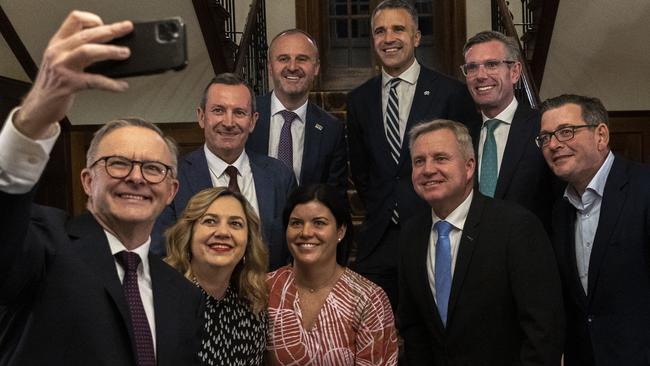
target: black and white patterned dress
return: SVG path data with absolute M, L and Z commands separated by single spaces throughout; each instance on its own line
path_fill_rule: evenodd
M 230 365 L 234 366 L 245 365 L 263 365 L 265 349 L 268 318 L 266 311 L 257 316 L 251 312 L 246 304 L 229 285 L 223 298 L 218 300 L 201 290 L 206 298 L 206 306 L 204 315 L 205 323 L 205 332 L 199 357 L 204 365 Z

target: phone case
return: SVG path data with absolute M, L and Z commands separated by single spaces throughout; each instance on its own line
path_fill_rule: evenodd
M 118 61 L 110 60 L 99 62 L 88 67 L 86 71 L 92 73 L 97 73 L 116 78 L 161 73 L 171 69 L 177 71 L 182 70 L 187 64 L 187 47 L 185 25 L 180 17 L 160 20 L 134 23 L 134 30 L 126 36 L 113 40 L 112 44 L 129 47 L 132 55 L 127 59 Z

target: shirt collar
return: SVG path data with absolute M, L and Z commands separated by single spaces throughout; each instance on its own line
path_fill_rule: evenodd
M 481 112 L 484 127 L 486 121 L 492 119 L 497 119 L 507 124 L 511 124 L 514 118 L 515 113 L 518 106 L 518 101 L 514 96 L 510 103 L 503 111 L 493 118 L 490 118 Z
M 601 198 L 603 197 L 605 185 L 614 160 L 614 155 L 610 150 L 606 159 L 585 189 L 585 193 L 590 192 L 597 194 Z M 573 186 L 569 184 L 566 188 L 564 194 L 564 198 L 568 200 L 573 206 L 579 209 L 583 206 L 582 198 L 577 192 Z
M 473 189 L 465 200 L 448 215 L 444 220 L 448 222 L 455 228 L 459 230 L 463 229 L 470 207 L 473 196 Z M 432 209 L 432 223 L 434 224 L 441 220 L 436 214 Z
M 249 166 L 248 161 L 248 157 L 245 150 L 243 150 L 239 157 L 231 164 L 229 164 L 224 161 L 216 155 L 211 152 L 205 144 L 204 149 L 209 169 L 220 178 L 225 173 L 225 169 L 230 165 L 234 166 L 238 171 L 240 175 L 243 175 L 245 171 L 245 168 Z
M 274 91 L 271 94 L 271 116 L 274 116 L 278 113 L 282 111 L 287 109 L 277 97 Z M 308 100 L 306 100 L 300 107 L 292 111 L 297 115 L 300 123 L 304 123 L 306 120 L 306 115 Z
M 143 269 L 148 265 L 148 254 L 151 241 L 151 236 L 142 244 L 136 248 L 132 250 L 128 250 L 115 235 L 106 230 L 103 230 L 107 238 L 111 252 L 113 256 L 119 252 L 124 251 L 128 251 L 133 252 L 139 255 L 143 264 Z
M 419 76 L 420 70 L 420 66 L 416 58 L 411 66 L 407 69 L 401 74 L 396 76 L 402 80 L 407 82 L 412 85 L 415 85 Z M 382 86 L 386 87 L 387 83 L 395 77 L 388 74 L 382 67 Z

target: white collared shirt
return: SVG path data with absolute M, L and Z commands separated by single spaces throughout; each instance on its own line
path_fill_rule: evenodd
M 210 151 L 205 144 L 204 149 L 212 183 L 214 187 L 227 187 L 229 182 L 229 177 L 225 172 L 226 168 L 230 165 L 234 166 L 238 171 L 238 176 L 237 180 L 240 191 L 254 209 L 259 217 L 259 211 L 255 188 L 254 179 L 250 165 L 250 161 L 245 150 L 242 153 L 232 164 L 227 163 Z
M 22 194 L 31 190 L 36 184 L 40 178 L 49 160 L 49 155 L 60 133 L 60 127 L 58 123 L 54 124 L 55 128 L 53 134 L 44 139 L 38 140 L 33 140 L 17 130 L 13 122 L 13 117 L 20 108 L 14 108 L 7 118 L 0 134 L 0 168 L 0 190 L 7 193 L 14 194 Z
M 480 133 L 480 137 L 478 147 L 478 154 L 479 158 L 478 167 L 478 171 L 480 172 L 482 160 L 483 148 L 485 143 L 487 130 L 485 122 L 491 119 L 498 119 L 504 122 L 499 124 L 494 130 L 494 134 L 497 150 L 497 177 L 500 171 L 500 167 L 503 160 L 504 153 L 506 146 L 510 128 L 518 105 L 517 99 L 513 97 L 511 102 L 503 111 L 493 118 L 490 118 L 481 112 L 483 123 Z
M 293 170 L 296 178 L 299 184 L 304 148 L 306 117 L 308 101 L 305 101 L 305 103 L 292 112 L 296 113 L 298 117 L 291 125 L 293 160 Z M 284 123 L 284 118 L 278 113 L 286 109 L 273 91 L 271 95 L 270 123 L 269 134 L 268 155 L 274 158 L 278 157 L 279 140 L 282 127 Z
M 576 208 L 575 236 L 575 243 L 576 265 L 579 278 L 586 295 L 588 291 L 588 279 L 589 263 L 600 215 L 600 210 L 606 182 L 614 160 L 614 154 L 610 151 L 606 159 L 592 179 L 580 197 L 576 191 L 571 185 L 568 185 L 564 193 L 564 198 L 572 205 Z
M 130 252 L 136 253 L 141 258 L 141 263 L 137 269 L 138 286 L 143 306 L 150 328 L 153 341 L 154 351 L 156 354 L 156 333 L 153 291 L 148 256 L 151 239 L 150 237 L 145 242 Z M 122 251 L 130 251 L 111 233 L 105 230 L 104 231 L 107 238 L 111 252 L 113 256 L 120 282 L 124 281 L 125 270 L 115 257 L 116 254 Z
M 455 269 L 455 265 L 463 229 L 470 207 L 473 195 L 472 190 L 466 199 L 444 219 L 452 225 L 452 229 L 449 235 L 451 251 L 451 265 L 452 279 Z M 441 220 L 432 209 L 432 224 L 430 233 L 428 253 L 426 263 L 429 282 L 434 299 L 436 294 L 435 287 L 435 260 L 437 237 L 437 232 L 434 227 L 436 223 Z
M 396 89 L 398 98 L 399 108 L 399 118 L 400 138 L 403 142 L 407 124 L 420 71 L 420 66 L 417 60 L 414 60 L 413 64 L 401 74 L 397 77 L 402 80 L 398 85 Z M 390 85 L 389 83 L 394 77 L 389 74 L 382 68 L 382 106 L 384 130 L 386 130 L 386 112 L 389 94 L 390 92 Z

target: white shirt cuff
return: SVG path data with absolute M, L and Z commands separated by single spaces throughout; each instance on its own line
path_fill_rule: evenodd
M 39 140 L 33 140 L 19 132 L 14 125 L 13 121 L 13 117 L 20 108 L 14 108 L 7 118 L 0 134 L 0 190 L 7 193 L 18 194 L 25 193 L 32 189 L 39 179 L 46 166 L 49 159 L 49 155 L 52 150 L 61 131 L 58 123 L 55 124 L 55 128 L 51 136 L 47 138 Z

